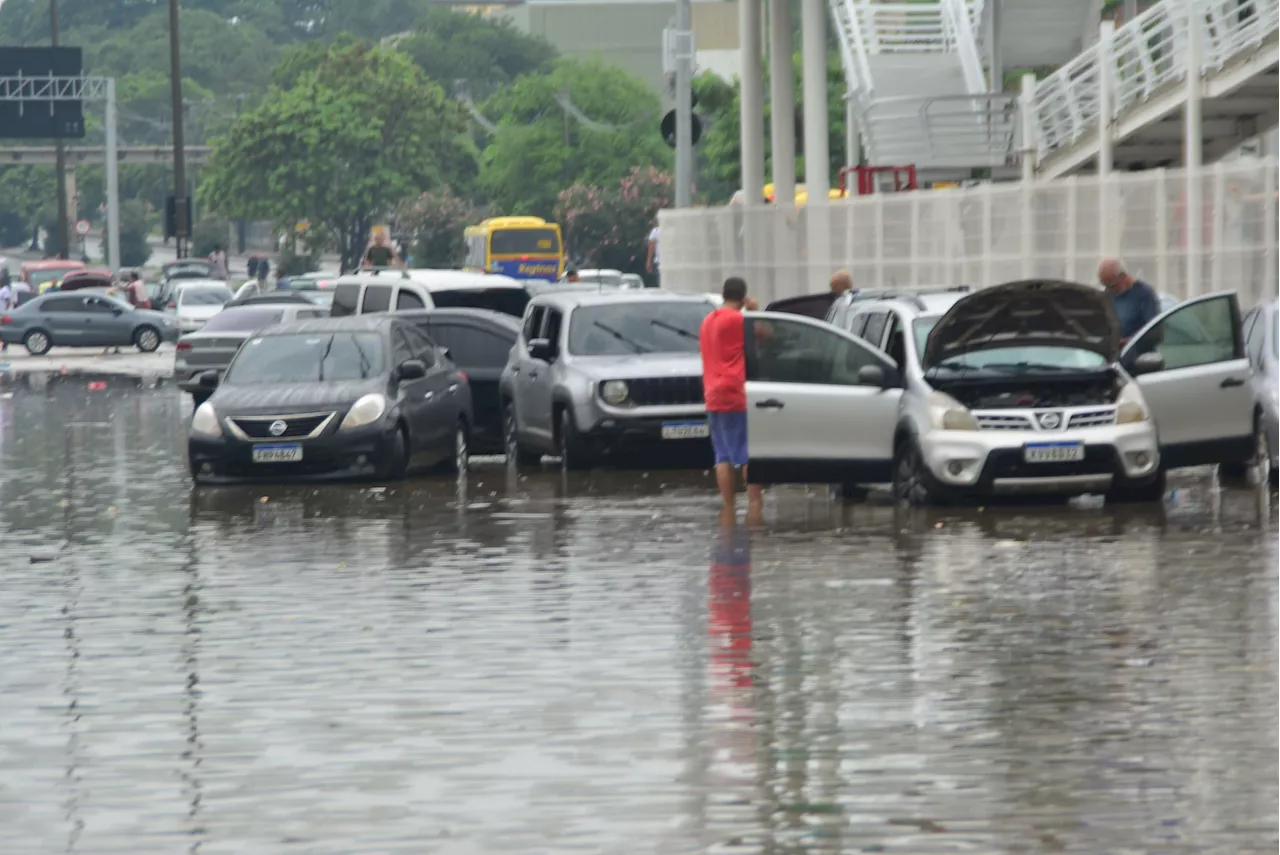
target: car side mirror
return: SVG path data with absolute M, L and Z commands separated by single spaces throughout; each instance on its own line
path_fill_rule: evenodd
M 886 373 L 882 367 L 878 365 L 864 365 L 859 370 L 858 375 L 859 385 L 873 386 L 881 388 L 885 386 L 887 377 Z
M 409 359 L 401 363 L 397 372 L 397 378 L 402 381 L 406 381 L 420 379 L 426 376 L 427 372 L 426 365 L 422 360 L 416 359 Z
M 198 381 L 200 388 L 213 389 L 217 387 L 219 383 L 218 371 L 211 369 L 203 372 L 199 375 Z
M 530 341 L 528 347 L 530 357 L 541 361 L 550 362 L 552 357 L 552 349 L 551 342 L 547 339 L 538 338 Z
M 1159 353 L 1153 352 L 1147 352 L 1139 355 L 1133 360 L 1131 372 L 1135 376 L 1139 376 L 1158 372 L 1164 369 L 1164 359 Z
M 119 316 L 123 314 L 123 309 L 119 307 L 114 307 L 112 311 L 114 315 Z

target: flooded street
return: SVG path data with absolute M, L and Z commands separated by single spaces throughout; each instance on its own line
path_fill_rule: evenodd
M 1218 485 L 1211 473 L 1171 478 L 1174 496 L 1155 507 L 1013 507 L 919 512 L 832 500 L 824 489 L 770 491 L 764 528 L 718 531 L 714 485 L 704 472 L 511 473 L 500 463 L 478 466 L 465 481 L 422 477 L 397 486 L 252 486 L 192 491 L 184 451 L 191 402 L 173 389 L 96 391 L 74 382 L 0 400 L 0 852 L 229 855 L 233 853 L 527 855 L 538 853 L 1262 853 L 1277 849 L 1277 531 L 1274 493 Z

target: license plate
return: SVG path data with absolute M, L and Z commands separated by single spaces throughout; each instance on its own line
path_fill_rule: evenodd
M 1028 463 L 1053 463 L 1082 461 L 1084 457 L 1084 444 L 1079 442 L 1060 442 L 1056 443 L 1038 443 L 1024 445 L 1024 461 Z
M 664 422 L 661 429 L 661 435 L 664 440 L 672 440 L 702 438 L 709 438 L 709 428 L 706 422 Z
M 271 463 L 294 462 L 301 461 L 303 456 L 301 444 L 272 444 L 270 445 L 256 445 L 252 451 L 252 459 L 254 463 Z

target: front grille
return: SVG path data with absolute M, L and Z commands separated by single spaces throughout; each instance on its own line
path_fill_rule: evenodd
M 231 418 L 231 420 L 244 434 L 252 439 L 283 439 L 305 437 L 311 434 L 323 422 L 330 417 L 333 413 L 324 413 L 294 416 L 276 417 Z M 282 433 L 277 434 L 270 432 L 270 426 L 277 421 L 283 421 L 287 427 Z
M 1099 409 L 1083 411 L 1074 413 L 1070 416 L 1069 428 L 1084 428 L 1111 425 L 1115 423 L 1116 413 L 1114 408 Z
M 974 415 L 980 430 L 1025 431 L 1032 431 L 1033 427 L 1030 421 L 1024 414 L 1002 414 L 980 413 Z
M 641 407 L 651 406 L 698 405 L 703 403 L 703 394 L 702 379 L 698 377 L 664 377 L 627 380 L 630 399 L 633 405 Z

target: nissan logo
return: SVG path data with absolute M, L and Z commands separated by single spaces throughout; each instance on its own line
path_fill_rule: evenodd
M 1047 412 L 1039 415 L 1039 422 L 1041 427 L 1047 430 L 1053 430 L 1058 428 L 1062 424 L 1062 419 L 1061 415 L 1055 412 Z
M 287 423 L 282 420 L 277 420 L 272 422 L 268 429 L 272 435 L 278 437 L 284 434 L 287 429 Z

